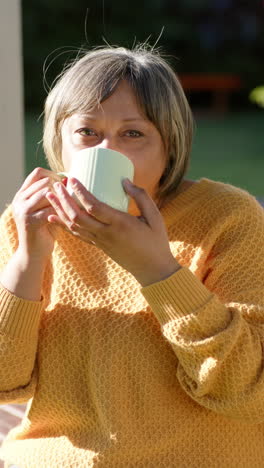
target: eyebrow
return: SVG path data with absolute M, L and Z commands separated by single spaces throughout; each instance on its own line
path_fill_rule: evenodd
M 141 118 L 125 118 L 127 119 L 122 119 L 123 122 L 138 121 L 142 121 L 147 122 L 147 119 Z
M 121 119 L 122 122 L 136 122 L 134 121 L 143 122 L 148 122 L 148 120 L 142 117 L 143 118 L 135 117 L 129 117 L 127 118 Z M 96 121 L 100 120 L 99 118 L 95 118 L 88 114 L 80 114 L 81 119 L 82 118 L 85 118 L 92 121 Z

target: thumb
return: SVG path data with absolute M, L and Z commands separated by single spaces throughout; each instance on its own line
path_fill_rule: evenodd
M 128 179 L 124 179 L 123 186 L 126 192 L 130 197 L 134 199 L 139 210 L 141 214 L 145 219 L 149 225 L 154 228 L 157 224 L 157 222 L 160 217 L 160 213 L 154 201 L 146 191 L 142 188 L 135 185 Z

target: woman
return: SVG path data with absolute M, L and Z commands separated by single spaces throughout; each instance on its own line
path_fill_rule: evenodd
M 185 179 L 192 138 L 192 116 L 181 86 L 170 66 L 155 52 L 139 47 L 132 51 L 121 48 L 104 48 L 89 52 L 65 70 L 48 96 L 45 111 L 44 147 L 52 171 L 39 168 L 29 175 L 1 220 L 1 372 L 1 403 L 30 401 L 25 418 L 19 427 L 12 431 L 2 448 L 1 455 L 6 461 L 26 468 L 75 467 L 228 467 L 261 466 L 264 457 L 263 438 L 264 405 L 263 344 L 264 215 L 261 206 L 247 193 L 230 185 L 204 179 L 195 182 Z M 98 201 L 75 179 L 69 180 L 82 207 L 71 198 L 55 173 L 69 168 L 74 153 L 84 148 L 99 146 L 114 149 L 126 155 L 134 163 L 135 181 L 124 181 L 124 188 L 131 198 L 129 213 L 122 213 Z

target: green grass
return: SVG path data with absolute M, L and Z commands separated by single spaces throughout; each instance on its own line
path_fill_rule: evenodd
M 241 187 L 247 190 L 257 197 L 264 197 L 264 111 L 262 112 L 250 113 L 230 114 L 224 117 L 203 117 L 197 118 L 196 124 L 197 124 L 195 135 L 190 169 L 188 174 L 190 178 L 196 179 L 202 177 L 206 177 L 230 183 Z
M 205 177 L 233 184 L 247 190 L 257 197 L 264 198 L 264 109 L 263 112 L 243 113 L 234 113 L 223 116 L 197 116 L 196 121 L 196 128 L 190 169 L 187 176 L 192 179 L 197 179 Z M 38 119 L 38 115 L 27 114 L 25 128 L 26 150 L 26 175 L 35 167 L 40 166 L 47 167 L 40 142 L 42 135 L 42 123 Z

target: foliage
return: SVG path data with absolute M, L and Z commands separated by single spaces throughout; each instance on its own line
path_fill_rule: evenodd
M 251 101 L 257 103 L 259 106 L 264 107 L 264 86 L 261 86 L 257 87 L 251 91 L 250 96 L 249 96 Z

